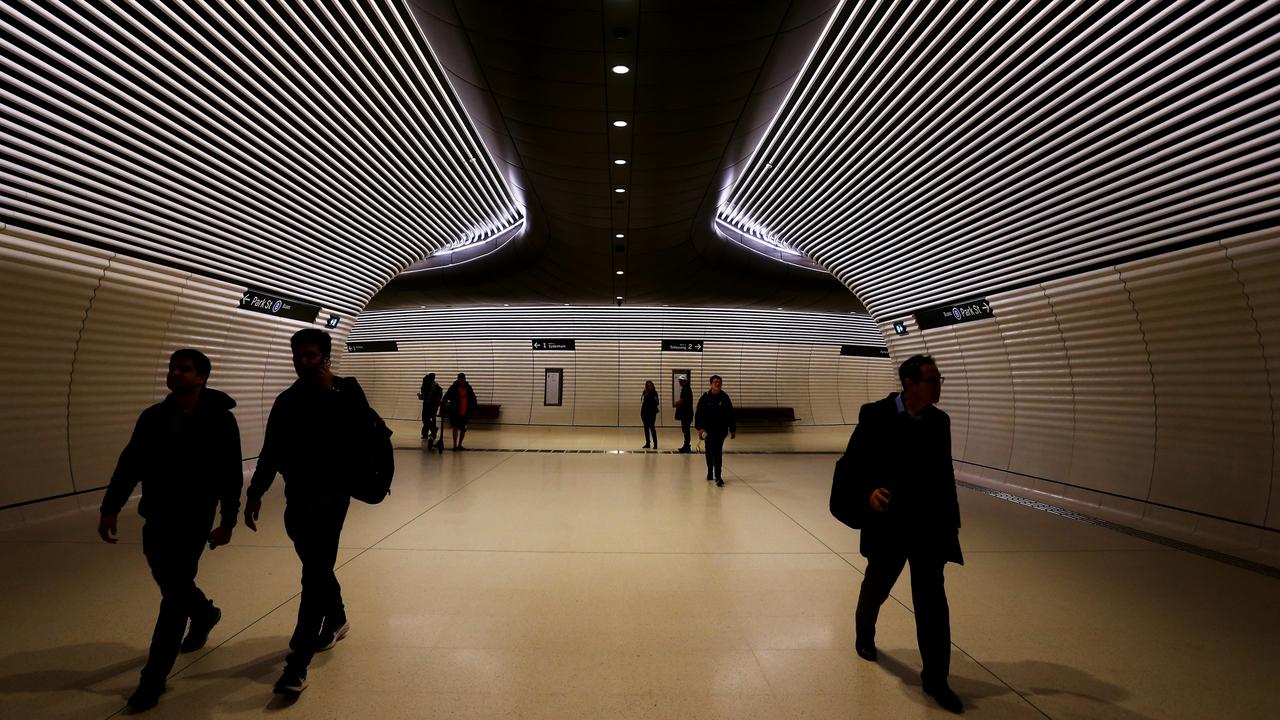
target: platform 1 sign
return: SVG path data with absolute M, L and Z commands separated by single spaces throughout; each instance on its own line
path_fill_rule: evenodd
M 703 352 L 704 342 L 701 340 L 662 340 L 662 352 L 695 352 L 699 353 Z
M 933 329 L 958 324 L 990 319 L 995 317 L 992 307 L 984 298 L 980 298 L 962 302 L 949 304 L 912 312 L 922 330 Z
M 890 355 L 887 347 L 856 345 L 841 345 L 840 356 L 880 358 L 888 359 Z
M 361 342 L 347 343 L 347 353 L 353 353 L 392 352 L 398 352 L 398 346 L 397 341 L 367 341 Z
M 533 339 L 531 348 L 535 351 L 576 351 L 576 341 L 573 339 Z
M 318 306 L 278 297 L 252 288 L 247 288 L 242 294 L 239 304 L 238 309 L 285 317 L 313 324 L 322 309 Z

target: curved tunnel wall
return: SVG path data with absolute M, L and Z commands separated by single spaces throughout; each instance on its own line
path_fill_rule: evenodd
M 347 353 L 340 371 L 359 377 L 374 406 L 386 417 L 419 420 L 422 406 L 415 396 L 423 375 L 432 371 L 446 388 L 457 372 L 466 372 L 482 404 L 501 404 L 500 423 L 594 426 L 639 426 L 639 397 L 646 379 L 654 381 L 663 397 L 659 425 L 675 425 L 669 391 L 673 369 L 690 370 L 696 399 L 713 373 L 721 375 L 736 406 L 792 407 L 800 425 L 853 424 L 860 404 L 883 396 L 897 387 L 896 374 L 888 358 L 841 355 L 841 346 L 883 347 L 883 341 L 870 318 L 864 315 L 673 308 L 582 308 L 546 307 L 395 310 L 368 312 L 360 317 L 351 335 L 352 344 L 395 340 L 397 352 Z M 543 405 L 544 369 L 548 368 L 564 369 L 563 405 Z M 533 351 L 532 339 L 575 339 L 574 351 Z M 662 352 L 663 339 L 703 341 L 703 352 Z
M 1210 543 L 1280 555 L 1280 290 L 1280 232 L 1239 237 L 988 296 L 995 319 L 921 331 L 914 318 L 907 318 L 909 335 L 896 336 L 890 321 L 882 325 L 895 361 L 921 351 L 934 355 L 947 379 L 941 405 L 953 418 L 953 452 L 964 475 L 981 483 L 1061 497 L 1107 514 Z

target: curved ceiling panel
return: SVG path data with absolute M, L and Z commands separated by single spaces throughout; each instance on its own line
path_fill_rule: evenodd
M 846 283 L 879 318 L 977 293 L 991 293 L 1182 245 L 1204 242 L 1279 223 L 1280 15 L 1271 2 L 1111 3 L 948 3 L 849 2 L 838 14 L 796 90 L 718 216 L 746 233 L 770 234 L 808 254 Z
M 726 172 L 755 147 L 761 126 L 774 116 L 831 14 L 837 0 L 714 3 L 668 2 L 618 3 L 517 0 L 408 0 L 424 32 L 512 186 L 521 188 L 529 217 L 528 233 L 483 261 L 400 276 L 372 301 L 371 307 L 547 302 L 706 305 L 844 311 L 862 308 L 847 289 L 810 261 L 788 265 L 738 247 L 713 231 L 714 211 Z M 626 65 L 627 73 L 611 72 L 614 65 Z
M 521 223 L 523 211 L 505 186 L 410 16 L 399 3 L 248 4 L 244 3 L 0 3 L 0 70 L 3 221 L 305 299 L 355 313 L 391 277 L 432 250 L 468 234 L 496 235 Z

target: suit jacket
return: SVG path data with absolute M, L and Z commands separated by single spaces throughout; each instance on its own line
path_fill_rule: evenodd
M 868 506 L 872 491 L 883 486 L 893 495 L 887 512 L 880 513 L 868 509 L 862 517 L 860 552 L 866 558 L 877 552 L 938 553 L 947 561 L 964 564 L 958 537 L 960 519 L 951 451 L 950 419 L 945 412 L 930 405 L 917 419 L 897 411 L 896 392 L 884 399 L 863 405 L 859 414 L 859 423 L 849 441 L 845 464 L 856 489 L 855 501 Z
M 694 405 L 692 389 L 687 384 L 680 389 L 680 396 L 681 404 L 676 407 L 674 417 L 678 420 L 692 420 L 694 412 Z

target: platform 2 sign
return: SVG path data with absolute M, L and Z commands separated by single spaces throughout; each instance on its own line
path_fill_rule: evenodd
M 319 315 L 321 307 L 272 295 L 249 287 L 242 294 L 239 304 L 238 309 L 278 316 L 309 323 L 313 323 Z
M 662 340 L 662 352 L 695 352 L 699 353 L 703 352 L 704 342 L 701 340 Z
M 535 351 L 576 351 L 576 341 L 573 339 L 532 339 L 532 349 Z
M 912 312 L 922 330 L 933 329 L 958 324 L 990 319 L 995 317 L 992 307 L 984 298 L 980 298 L 962 302 L 949 304 Z
M 888 359 L 890 355 L 887 347 L 855 345 L 841 345 L 840 356 L 867 357 Z
M 347 343 L 347 353 L 353 353 L 392 352 L 398 352 L 398 346 L 397 341 L 367 341 L 361 342 Z

